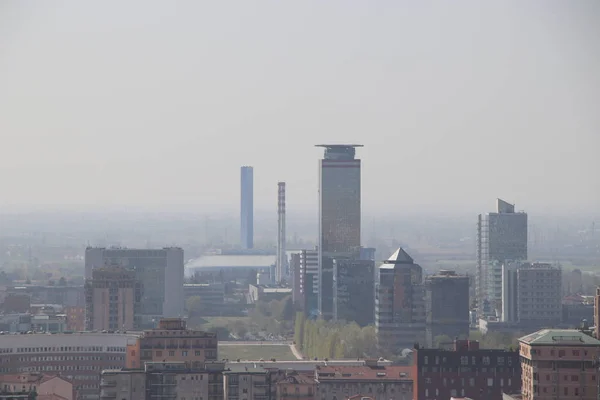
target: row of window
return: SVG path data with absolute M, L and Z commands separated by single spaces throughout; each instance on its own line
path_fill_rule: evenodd
M 496 382 L 493 378 L 487 378 L 487 386 L 494 386 L 494 383 L 498 384 L 500 387 L 504 387 L 505 382 L 503 378 L 496 378 Z M 442 382 L 443 386 L 454 385 L 458 383 L 458 379 L 453 379 L 443 378 Z M 424 383 L 428 385 L 434 384 L 433 378 L 425 378 Z M 475 378 L 470 378 L 468 383 L 470 387 L 475 387 Z M 506 384 L 510 387 L 512 383 L 512 378 L 507 378 Z M 465 386 L 465 378 L 461 378 L 460 386 Z M 438 382 L 436 379 L 435 383 L 437 386 Z
M 125 356 L 25 356 L 17 358 L 21 362 L 63 361 L 125 361 Z M 6 362 L 10 362 L 10 359 L 6 358 Z
M 59 347 L 20 347 L 16 349 L 16 353 L 31 353 L 54 352 L 115 352 L 126 353 L 126 347 L 121 347 L 109 346 L 105 347 L 99 346 L 63 346 Z M 0 353 L 14 353 L 14 348 L 0 348 Z
M 118 366 L 100 366 L 78 365 L 47 365 L 43 366 L 32 366 L 16 368 L 18 372 L 34 372 L 57 371 L 100 371 L 106 369 L 119 369 L 124 367 L 122 365 Z M 12 369 L 6 368 L 7 371 Z

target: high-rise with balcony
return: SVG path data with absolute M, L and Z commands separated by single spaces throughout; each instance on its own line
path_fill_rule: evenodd
M 476 297 L 480 314 L 493 314 L 496 310 L 501 312 L 502 304 L 502 266 L 505 262 L 512 261 L 526 260 L 528 255 L 527 249 L 528 231 L 527 225 L 528 219 L 527 214 L 523 212 L 515 212 L 515 206 L 497 198 L 497 211 L 479 215 L 477 225 L 477 256 Z
M 240 195 L 241 193 L 240 214 L 240 237 L 241 247 L 244 249 L 253 249 L 253 235 L 254 231 L 253 224 L 253 167 L 249 166 L 241 166 L 241 188 Z
M 331 318 L 333 314 L 333 259 L 337 257 L 348 257 L 360 250 L 361 200 L 361 160 L 355 158 L 356 148 L 362 145 L 326 145 L 316 145 L 325 149 L 323 159 L 319 160 L 319 243 L 318 247 L 319 257 L 319 275 L 318 308 L 322 316 L 326 318 Z

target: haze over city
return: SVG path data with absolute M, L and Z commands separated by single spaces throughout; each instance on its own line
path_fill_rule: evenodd
M 1 212 L 53 209 L 67 210 L 121 208 L 235 213 L 239 204 L 239 165 L 254 165 L 256 210 L 275 210 L 276 180 L 287 181 L 289 212 L 317 212 L 317 161 L 321 152 L 312 146 L 319 143 L 361 143 L 362 172 L 362 207 L 365 214 L 408 214 L 416 212 L 479 212 L 491 209 L 495 197 L 502 197 L 531 212 L 592 213 L 599 211 L 600 183 L 597 177 L 600 117 L 600 47 L 599 2 L 529 1 L 436 3 L 383 1 L 221 2 L 27 2 L 5 1 L 0 4 L 0 130 L 4 144 L 0 160 Z

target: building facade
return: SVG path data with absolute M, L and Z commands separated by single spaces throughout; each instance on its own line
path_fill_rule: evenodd
M 316 250 L 302 250 L 300 253 L 300 290 L 304 303 L 303 309 L 307 315 L 317 317 L 319 308 L 318 305 L 318 295 L 320 286 L 319 263 L 319 252 Z
M 244 249 L 253 249 L 253 235 L 254 231 L 253 224 L 253 167 L 249 166 L 241 166 L 241 186 L 240 223 L 240 237 L 241 247 Z
M 324 148 L 324 157 L 319 162 L 319 242 L 318 246 L 319 256 L 319 275 L 318 308 L 321 315 L 325 318 L 331 318 L 333 311 L 333 298 L 332 294 L 333 274 L 333 266 L 332 259 L 336 257 L 346 257 L 355 252 L 359 251 L 360 245 L 361 211 L 361 160 L 355 158 L 355 150 L 362 145 L 317 145 Z
M 390 258 L 377 268 L 375 282 L 375 325 L 377 332 L 379 345 L 384 355 L 396 353 L 406 348 L 412 348 L 416 342 L 425 343 L 425 304 L 422 268 L 400 247 Z
M 368 325 L 374 323 L 374 261 L 368 260 L 345 259 L 339 258 L 333 260 L 333 318 L 336 320 L 353 321 L 362 326 Z
M 503 393 L 518 393 L 521 386 L 521 369 L 518 352 L 514 351 L 479 349 L 479 343 L 475 341 L 457 340 L 451 350 L 416 348 L 413 357 L 413 366 L 414 398 L 421 400 L 450 399 L 451 397 L 460 398 L 466 397 L 476 399 L 501 400 Z
M 278 220 L 277 255 L 275 278 L 275 283 L 279 284 L 283 281 L 288 279 L 289 274 L 288 271 L 288 263 L 286 249 L 286 186 L 285 182 L 278 182 Z
M 507 262 L 502 265 L 502 305 L 501 322 L 512 323 L 518 322 L 518 293 L 519 289 L 518 284 L 518 268 L 521 263 Z
M 120 266 L 107 266 L 93 269 L 91 279 L 86 280 L 85 288 L 86 298 L 85 326 L 87 331 L 118 330 L 132 330 L 137 329 L 141 326 L 140 312 L 142 293 L 141 283 L 137 281 L 135 271 L 126 269 Z
M 174 247 L 159 249 L 96 248 L 86 248 L 85 259 L 85 267 L 86 279 L 92 279 L 92 269 L 108 266 L 119 266 L 135 271 L 135 280 L 141 284 L 142 292 L 140 311 L 140 320 L 142 328 L 152 328 L 157 320 L 163 317 L 181 317 L 184 312 L 184 300 L 182 287 L 184 283 L 184 253 L 182 249 Z
M 207 362 L 217 360 L 218 342 L 216 333 L 187 329 L 185 320 L 173 318 L 171 319 L 160 319 L 158 328 L 147 330 L 132 343 L 128 344 L 126 364 L 127 368 L 134 369 L 143 368 L 147 362 L 185 362 L 192 368 L 197 368 Z
M 522 374 L 522 400 L 553 400 L 557 399 L 568 400 L 597 400 L 599 382 L 598 361 L 600 357 L 600 341 L 582 332 L 575 330 L 560 330 L 544 329 L 519 339 Z
M 413 382 L 409 375 L 408 367 L 390 366 L 378 366 L 376 362 L 361 367 L 318 367 L 315 371 L 315 377 L 317 384 L 317 398 L 326 400 L 347 399 L 354 396 L 369 397 L 375 400 L 413 400 Z
M 126 349 L 128 344 L 135 343 L 137 336 L 133 334 L 85 333 L 35 334 L 7 335 L 0 336 L 0 354 L 2 361 L 0 365 L 0 374 L 41 373 L 59 375 L 72 381 L 77 399 L 84 399 L 93 400 L 98 399 L 100 372 L 105 369 L 115 369 L 125 367 Z
M 225 302 L 225 285 L 222 283 L 207 283 L 205 284 L 184 284 L 183 289 L 186 308 L 187 310 L 187 302 L 192 297 L 200 297 L 200 312 L 204 315 L 219 315 L 220 310 L 222 310 Z
M 201 399 L 208 400 L 224 400 L 223 381 L 223 375 L 224 363 L 205 363 L 192 368 L 184 362 L 148 362 L 143 368 L 123 370 L 106 370 L 102 372 L 100 399 L 105 400 L 117 400 L 121 399 L 134 400 L 160 399 L 171 400 L 197 400 Z
M 544 327 L 552 327 L 558 325 L 562 319 L 561 291 L 562 279 L 562 272 L 560 268 L 549 264 L 537 263 L 526 263 L 519 267 L 517 272 L 518 290 L 517 309 L 519 324 L 523 326 L 531 326 L 538 329 Z
M 425 299 L 426 321 L 426 342 L 428 347 L 433 347 L 436 337 L 443 335 L 447 336 L 453 339 L 456 338 L 464 339 L 468 338 L 470 321 L 469 314 L 469 280 L 467 276 L 459 276 L 453 271 L 442 270 L 438 274 L 425 278 Z
M 502 264 L 509 261 L 526 260 L 528 255 L 527 248 L 528 233 L 527 220 L 527 214 L 523 212 L 515 212 L 515 206 L 497 198 L 497 207 L 496 212 L 478 215 L 477 232 L 477 259 L 476 294 L 480 314 L 493 312 L 501 309 L 502 285 Z M 484 304 L 489 304 L 489 310 L 484 309 Z

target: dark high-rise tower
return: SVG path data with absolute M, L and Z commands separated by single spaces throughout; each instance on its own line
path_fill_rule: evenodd
M 241 204 L 240 215 L 241 223 L 240 228 L 241 246 L 245 249 L 253 249 L 253 167 L 249 166 L 243 166 L 241 169 Z
M 355 159 L 355 149 L 363 145 L 326 145 L 316 145 L 325 148 L 323 159 L 319 160 L 319 281 L 318 308 L 322 315 L 327 318 L 333 316 L 333 258 L 340 257 L 348 257 L 360 251 L 361 195 L 361 159 Z

